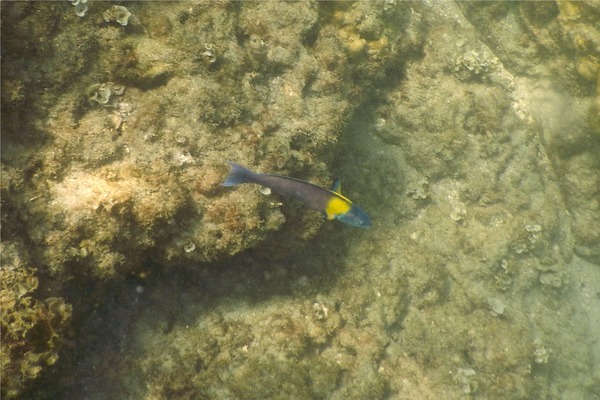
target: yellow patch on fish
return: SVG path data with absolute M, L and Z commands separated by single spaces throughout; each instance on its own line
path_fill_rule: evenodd
M 333 196 L 328 202 L 326 207 L 325 212 L 327 216 L 327 219 L 331 220 L 335 218 L 336 215 L 342 215 L 349 211 L 352 203 L 348 200 L 341 196 Z

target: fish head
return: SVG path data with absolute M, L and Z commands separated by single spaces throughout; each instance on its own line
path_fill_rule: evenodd
M 349 210 L 342 214 L 335 215 L 335 218 L 340 221 L 355 227 L 362 227 L 366 228 L 371 226 L 371 220 L 364 210 L 357 206 L 352 204 Z

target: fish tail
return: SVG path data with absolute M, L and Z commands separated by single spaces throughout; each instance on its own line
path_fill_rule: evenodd
M 233 186 L 244 183 L 250 183 L 254 182 L 254 172 L 232 161 L 228 161 L 231 167 L 230 172 L 226 179 L 222 184 L 222 186 Z

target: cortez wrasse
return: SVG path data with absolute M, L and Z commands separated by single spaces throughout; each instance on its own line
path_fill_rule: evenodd
M 336 180 L 330 190 L 299 179 L 278 175 L 256 173 L 236 163 L 228 161 L 231 166 L 231 170 L 222 186 L 233 186 L 245 183 L 252 183 L 267 187 L 277 192 L 291 197 L 300 201 L 310 208 L 321 211 L 328 220 L 335 219 L 355 227 L 371 227 L 371 220 L 364 210 L 354 204 L 340 192 L 339 180 Z

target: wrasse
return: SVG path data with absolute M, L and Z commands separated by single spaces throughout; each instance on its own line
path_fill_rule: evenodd
M 302 202 L 311 209 L 322 211 L 328 220 L 335 219 L 355 227 L 371 227 L 371 220 L 364 210 L 354 204 L 340 193 L 339 180 L 335 181 L 331 190 L 297 179 L 280 175 L 256 173 L 236 163 L 228 161 L 231 166 L 231 170 L 222 186 L 233 186 L 244 183 L 254 183 L 271 189 L 281 194 L 289 196 Z

